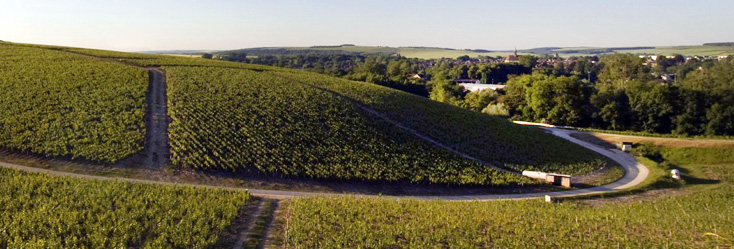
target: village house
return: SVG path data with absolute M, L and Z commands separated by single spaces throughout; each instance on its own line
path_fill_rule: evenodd
M 467 90 L 472 92 L 476 92 L 488 89 L 495 91 L 499 89 L 503 89 L 508 85 L 490 84 L 469 83 L 464 83 L 462 84 L 458 84 L 462 86 Z

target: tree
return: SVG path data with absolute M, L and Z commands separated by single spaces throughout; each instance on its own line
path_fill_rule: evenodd
M 201 56 L 201 58 L 207 59 L 211 59 L 213 58 L 213 54 L 209 53 L 203 53 Z
M 525 75 L 513 78 L 508 82 L 507 95 L 504 102 L 507 106 L 509 113 L 521 119 L 567 125 L 577 125 L 584 119 L 590 115 L 585 111 L 589 103 L 589 95 L 588 86 L 584 85 L 582 81 L 576 77 L 570 77 L 562 76 L 560 77 L 550 76 L 538 73 L 530 75 Z
M 674 118 L 675 129 L 673 133 L 680 134 L 686 134 L 690 135 L 701 134 L 705 133 L 705 124 L 707 123 L 706 114 L 707 103 L 705 94 L 699 91 L 693 91 L 681 89 L 679 94 L 681 103 L 680 114 Z
M 628 129 L 630 127 L 632 116 L 629 105 L 629 100 L 624 90 L 614 88 L 610 85 L 597 85 L 597 92 L 591 97 L 591 102 L 598 110 L 593 116 L 595 126 L 605 129 L 622 130 Z
M 461 86 L 456 84 L 451 81 L 447 80 L 436 80 L 429 82 L 431 87 L 430 96 L 429 94 L 430 99 L 440 102 L 447 103 L 457 106 L 461 106 L 464 96 L 466 93 L 465 89 Z
M 599 76 L 599 83 L 608 84 L 612 84 L 617 87 L 624 88 L 627 82 L 634 80 L 639 80 L 645 82 L 652 80 L 652 76 L 649 73 L 649 67 L 643 65 L 643 59 L 631 54 L 618 54 L 617 53 L 610 55 L 601 56 L 601 63 L 603 63 L 603 68 Z
M 486 89 L 485 90 L 474 92 L 467 93 L 464 98 L 463 104 L 461 107 L 475 111 L 479 112 L 486 108 L 487 106 L 496 102 L 497 94 L 494 90 Z
M 629 98 L 630 109 L 633 111 L 634 117 L 635 129 L 648 132 L 661 133 L 670 133 L 672 129 L 672 121 L 676 108 L 674 103 L 677 101 L 677 95 L 675 89 L 668 85 L 662 85 L 656 82 L 642 83 L 638 81 L 632 81 L 625 90 Z
M 538 58 L 537 56 L 529 55 L 522 55 L 518 57 L 519 61 L 519 64 L 531 69 L 534 68 L 537 63 Z
M 724 105 L 719 103 L 715 103 L 707 112 L 707 118 L 709 122 L 706 127 L 706 134 L 711 135 L 734 135 L 734 105 Z

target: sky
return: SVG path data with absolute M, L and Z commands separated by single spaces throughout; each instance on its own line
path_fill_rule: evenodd
M 589 46 L 594 47 L 697 45 L 708 42 L 734 42 L 734 1 L 728 0 L 693 1 L 625 0 L 616 1 L 572 0 L 537 1 L 529 0 L 477 1 L 467 0 L 444 1 L 432 0 L 417 1 L 349 0 L 297 1 L 275 0 L 213 0 L 205 1 L 183 0 L 130 0 L 120 1 L 64 0 L 0 0 L 0 39 L 5 41 L 130 51 L 189 49 L 196 50 L 219 50 L 255 47 L 328 45 L 349 44 L 372 46 L 425 46 L 464 49 L 488 49 L 501 50 L 556 46 L 561 47 Z

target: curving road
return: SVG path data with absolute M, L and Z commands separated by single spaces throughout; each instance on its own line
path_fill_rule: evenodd
M 564 197 L 590 195 L 613 192 L 629 188 L 638 185 L 646 179 L 649 173 L 648 169 L 643 165 L 637 162 L 633 156 L 618 150 L 610 150 L 591 143 L 579 140 L 570 136 L 574 131 L 559 129 L 542 128 L 557 136 L 601 154 L 619 163 L 624 168 L 625 173 L 624 177 L 617 181 L 603 186 L 581 189 L 553 192 L 526 193 L 522 194 L 498 194 L 476 195 L 452 196 L 391 196 L 397 198 L 405 198 L 438 199 L 460 201 L 477 200 L 490 200 L 523 199 L 539 198 L 549 195 L 555 197 Z M 139 183 L 173 185 L 188 186 L 234 190 L 247 190 L 254 196 L 279 199 L 297 197 L 324 196 L 343 196 L 376 197 L 376 195 L 363 195 L 328 193 L 273 190 L 253 189 L 227 187 L 193 184 L 186 184 L 128 178 L 90 175 L 51 170 L 20 165 L 2 162 L 0 162 L 0 167 L 8 168 L 30 172 L 45 173 L 55 175 L 100 180 L 115 180 Z
M 579 145 L 609 158 L 620 164 L 625 171 L 625 175 L 619 180 L 609 184 L 596 187 L 553 192 L 546 192 L 514 194 L 463 195 L 441 196 L 392 196 L 399 198 L 439 199 L 446 200 L 466 201 L 471 200 L 493 200 L 524 199 L 541 198 L 547 195 L 554 197 L 568 197 L 600 194 L 613 192 L 630 188 L 642 183 L 649 176 L 649 170 L 643 165 L 637 162 L 633 156 L 619 150 L 610 150 L 569 136 L 577 131 L 553 128 L 540 128 L 546 130 L 559 137 Z M 253 195 L 271 198 L 305 197 L 312 196 L 344 196 L 348 194 L 336 194 L 305 192 L 291 191 L 268 190 L 249 189 Z M 373 195 L 354 195 L 352 196 L 369 197 Z

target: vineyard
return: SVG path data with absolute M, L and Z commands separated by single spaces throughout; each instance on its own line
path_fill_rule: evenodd
M 0 168 L 0 248 L 208 248 L 217 243 L 219 233 L 227 229 L 239 213 L 240 208 L 248 202 L 250 196 L 245 192 L 239 192 L 187 187 L 152 185 L 79 179 L 22 172 Z
M 318 74 L 294 71 L 296 72 L 274 72 L 277 74 L 291 79 L 296 82 L 304 82 L 331 90 L 367 105 L 404 125 L 432 138 L 452 146 L 458 150 L 483 160 L 519 170 L 533 170 L 552 171 L 573 174 L 583 174 L 602 167 L 605 163 L 600 156 L 574 144 L 534 128 L 516 126 L 505 120 L 469 111 L 396 90 L 367 83 L 346 80 Z
M 50 156 L 78 158 L 102 162 L 115 162 L 141 150 L 145 132 L 143 119 L 145 114 L 145 97 L 147 86 L 147 72 L 141 69 L 57 51 L 0 43 L 0 126 L 0 147 Z
M 688 174 L 684 180 L 682 189 L 660 197 L 628 201 L 609 200 L 598 205 L 592 205 L 582 200 L 549 204 L 538 200 L 482 202 L 460 202 L 409 200 L 389 198 L 329 198 L 325 197 L 294 199 L 286 207 L 279 223 L 286 224 L 282 233 L 285 248 L 727 248 L 732 245 L 734 236 L 734 151 L 708 148 L 667 148 L 658 153 L 667 161 L 659 165 L 647 165 L 669 171 L 666 165 L 675 165 Z
M 378 118 L 367 114 L 335 95 L 264 72 L 233 69 L 190 67 L 165 67 L 168 76 L 169 112 L 172 119 L 169 129 L 173 163 L 184 167 L 225 169 L 234 171 L 251 168 L 272 174 L 321 178 L 397 181 L 436 183 L 504 185 L 511 183 L 531 183 L 515 175 L 500 172 L 471 160 L 466 159 L 425 142 L 412 135 L 394 127 Z
M 222 61 L 38 45 L 0 43 L 7 47 L 5 57 L 23 58 L 43 56 L 80 61 L 67 67 L 83 67 L 87 70 L 68 70 L 67 76 L 83 77 L 85 72 L 107 80 L 100 83 L 111 87 L 85 88 L 86 79 L 52 79 L 63 91 L 72 86 L 89 95 L 116 99 L 86 104 L 95 100 L 74 101 L 75 95 L 43 95 L 56 100 L 40 99 L 32 106 L 46 106 L 29 122 L 17 117 L 30 107 L 22 108 L 11 115 L 0 126 L 15 127 L 4 134 L 0 146 L 54 156 L 68 156 L 108 162 L 114 162 L 139 150 L 143 134 L 143 124 L 145 84 L 131 84 L 146 79 L 141 70 L 121 65 L 162 66 L 168 78 L 168 113 L 172 120 L 169 129 L 172 164 L 187 168 L 262 172 L 270 175 L 349 180 L 481 185 L 534 184 L 513 174 L 503 173 L 428 142 L 390 122 L 396 122 L 443 145 L 494 165 L 517 170 L 539 170 L 573 174 L 584 174 L 603 167 L 606 163 L 599 155 L 534 128 L 518 127 L 505 120 L 461 109 L 381 86 L 289 69 Z M 60 112 L 62 123 L 72 127 L 56 127 L 52 121 L 50 131 L 44 133 L 45 123 L 37 119 L 51 119 Z M 47 91 L 46 80 L 33 87 L 17 87 L 7 95 L 16 95 L 21 91 Z M 32 66 L 63 67 L 65 62 L 44 64 L 28 61 Z M 22 75 L 42 74 L 40 70 L 29 72 L 13 69 L 7 73 Z M 99 73 L 100 67 L 131 71 L 127 74 L 117 72 Z M 112 62 L 104 62 L 73 54 L 87 55 L 104 58 Z M 16 98 L 10 101 L 31 105 L 32 101 Z M 64 120 L 66 112 L 79 118 L 69 121 Z M 63 104 L 68 101 L 82 106 L 68 108 Z M 27 126 L 20 126 L 13 123 L 23 122 Z

